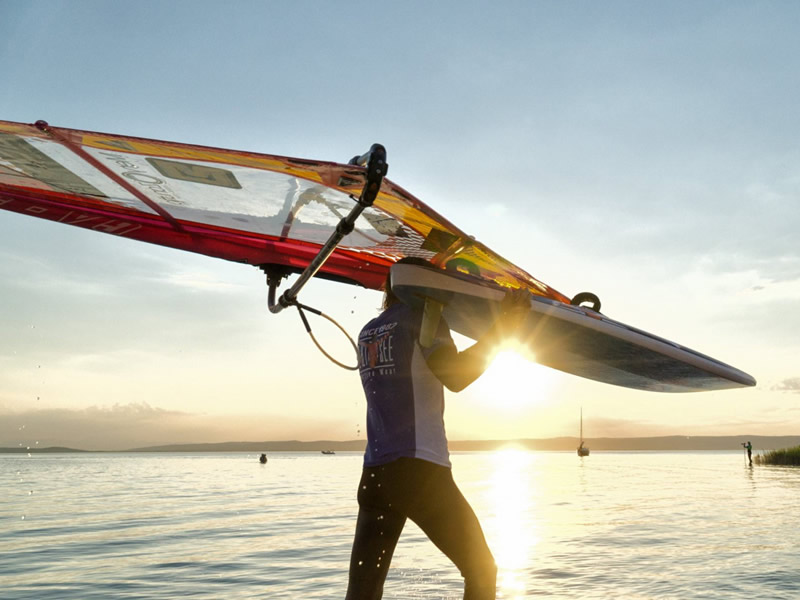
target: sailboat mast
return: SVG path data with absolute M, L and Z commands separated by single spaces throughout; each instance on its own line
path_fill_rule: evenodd
M 580 444 L 577 450 L 578 456 L 583 457 L 589 455 L 589 448 L 584 446 L 583 433 L 582 407 L 581 406 L 580 415 Z

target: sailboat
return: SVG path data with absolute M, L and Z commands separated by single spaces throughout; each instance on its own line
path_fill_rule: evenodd
M 580 443 L 577 449 L 577 455 L 581 457 L 588 456 L 590 452 L 589 448 L 584 445 L 582 420 L 582 409 L 581 407 L 580 426 Z

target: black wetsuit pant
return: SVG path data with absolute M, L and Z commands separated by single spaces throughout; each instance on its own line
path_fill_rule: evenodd
M 415 522 L 437 547 L 457 566 L 465 580 L 464 600 L 494 600 L 496 593 L 496 567 L 476 515 L 454 482 L 451 469 L 419 459 L 401 458 L 382 466 L 364 468 L 358 491 L 359 511 L 350 565 L 347 600 L 379 600 L 382 596 L 384 583 L 395 547 L 407 518 Z

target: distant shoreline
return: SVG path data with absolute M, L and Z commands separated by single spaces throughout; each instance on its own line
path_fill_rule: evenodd
M 749 440 L 756 451 L 783 449 L 800 445 L 800 436 L 758 436 L 745 434 L 737 436 L 675 436 L 612 438 L 586 438 L 585 443 L 593 452 L 612 451 L 705 451 L 740 450 L 742 443 Z M 318 452 L 325 450 L 363 452 L 366 442 L 362 440 L 336 441 L 302 441 L 291 440 L 283 441 L 203 443 L 162 445 L 121 450 L 91 450 L 63 447 L 31 448 L 0 448 L 0 453 L 15 454 L 25 454 L 107 452 L 133 452 L 146 453 L 169 452 L 296 452 L 301 451 Z M 452 440 L 449 445 L 451 451 L 492 451 L 511 446 L 540 451 L 573 451 L 580 441 L 574 437 L 558 437 L 545 439 L 492 440 Z

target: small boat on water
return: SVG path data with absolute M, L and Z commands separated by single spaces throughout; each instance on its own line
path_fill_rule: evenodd
M 581 407 L 580 426 L 580 443 L 577 449 L 577 455 L 581 457 L 588 456 L 590 453 L 590 449 L 585 446 L 585 442 L 583 438 L 582 417 L 582 409 Z
M 331 450 L 322 450 L 321 453 L 327 455 L 334 455 L 335 453 L 335 451 Z

